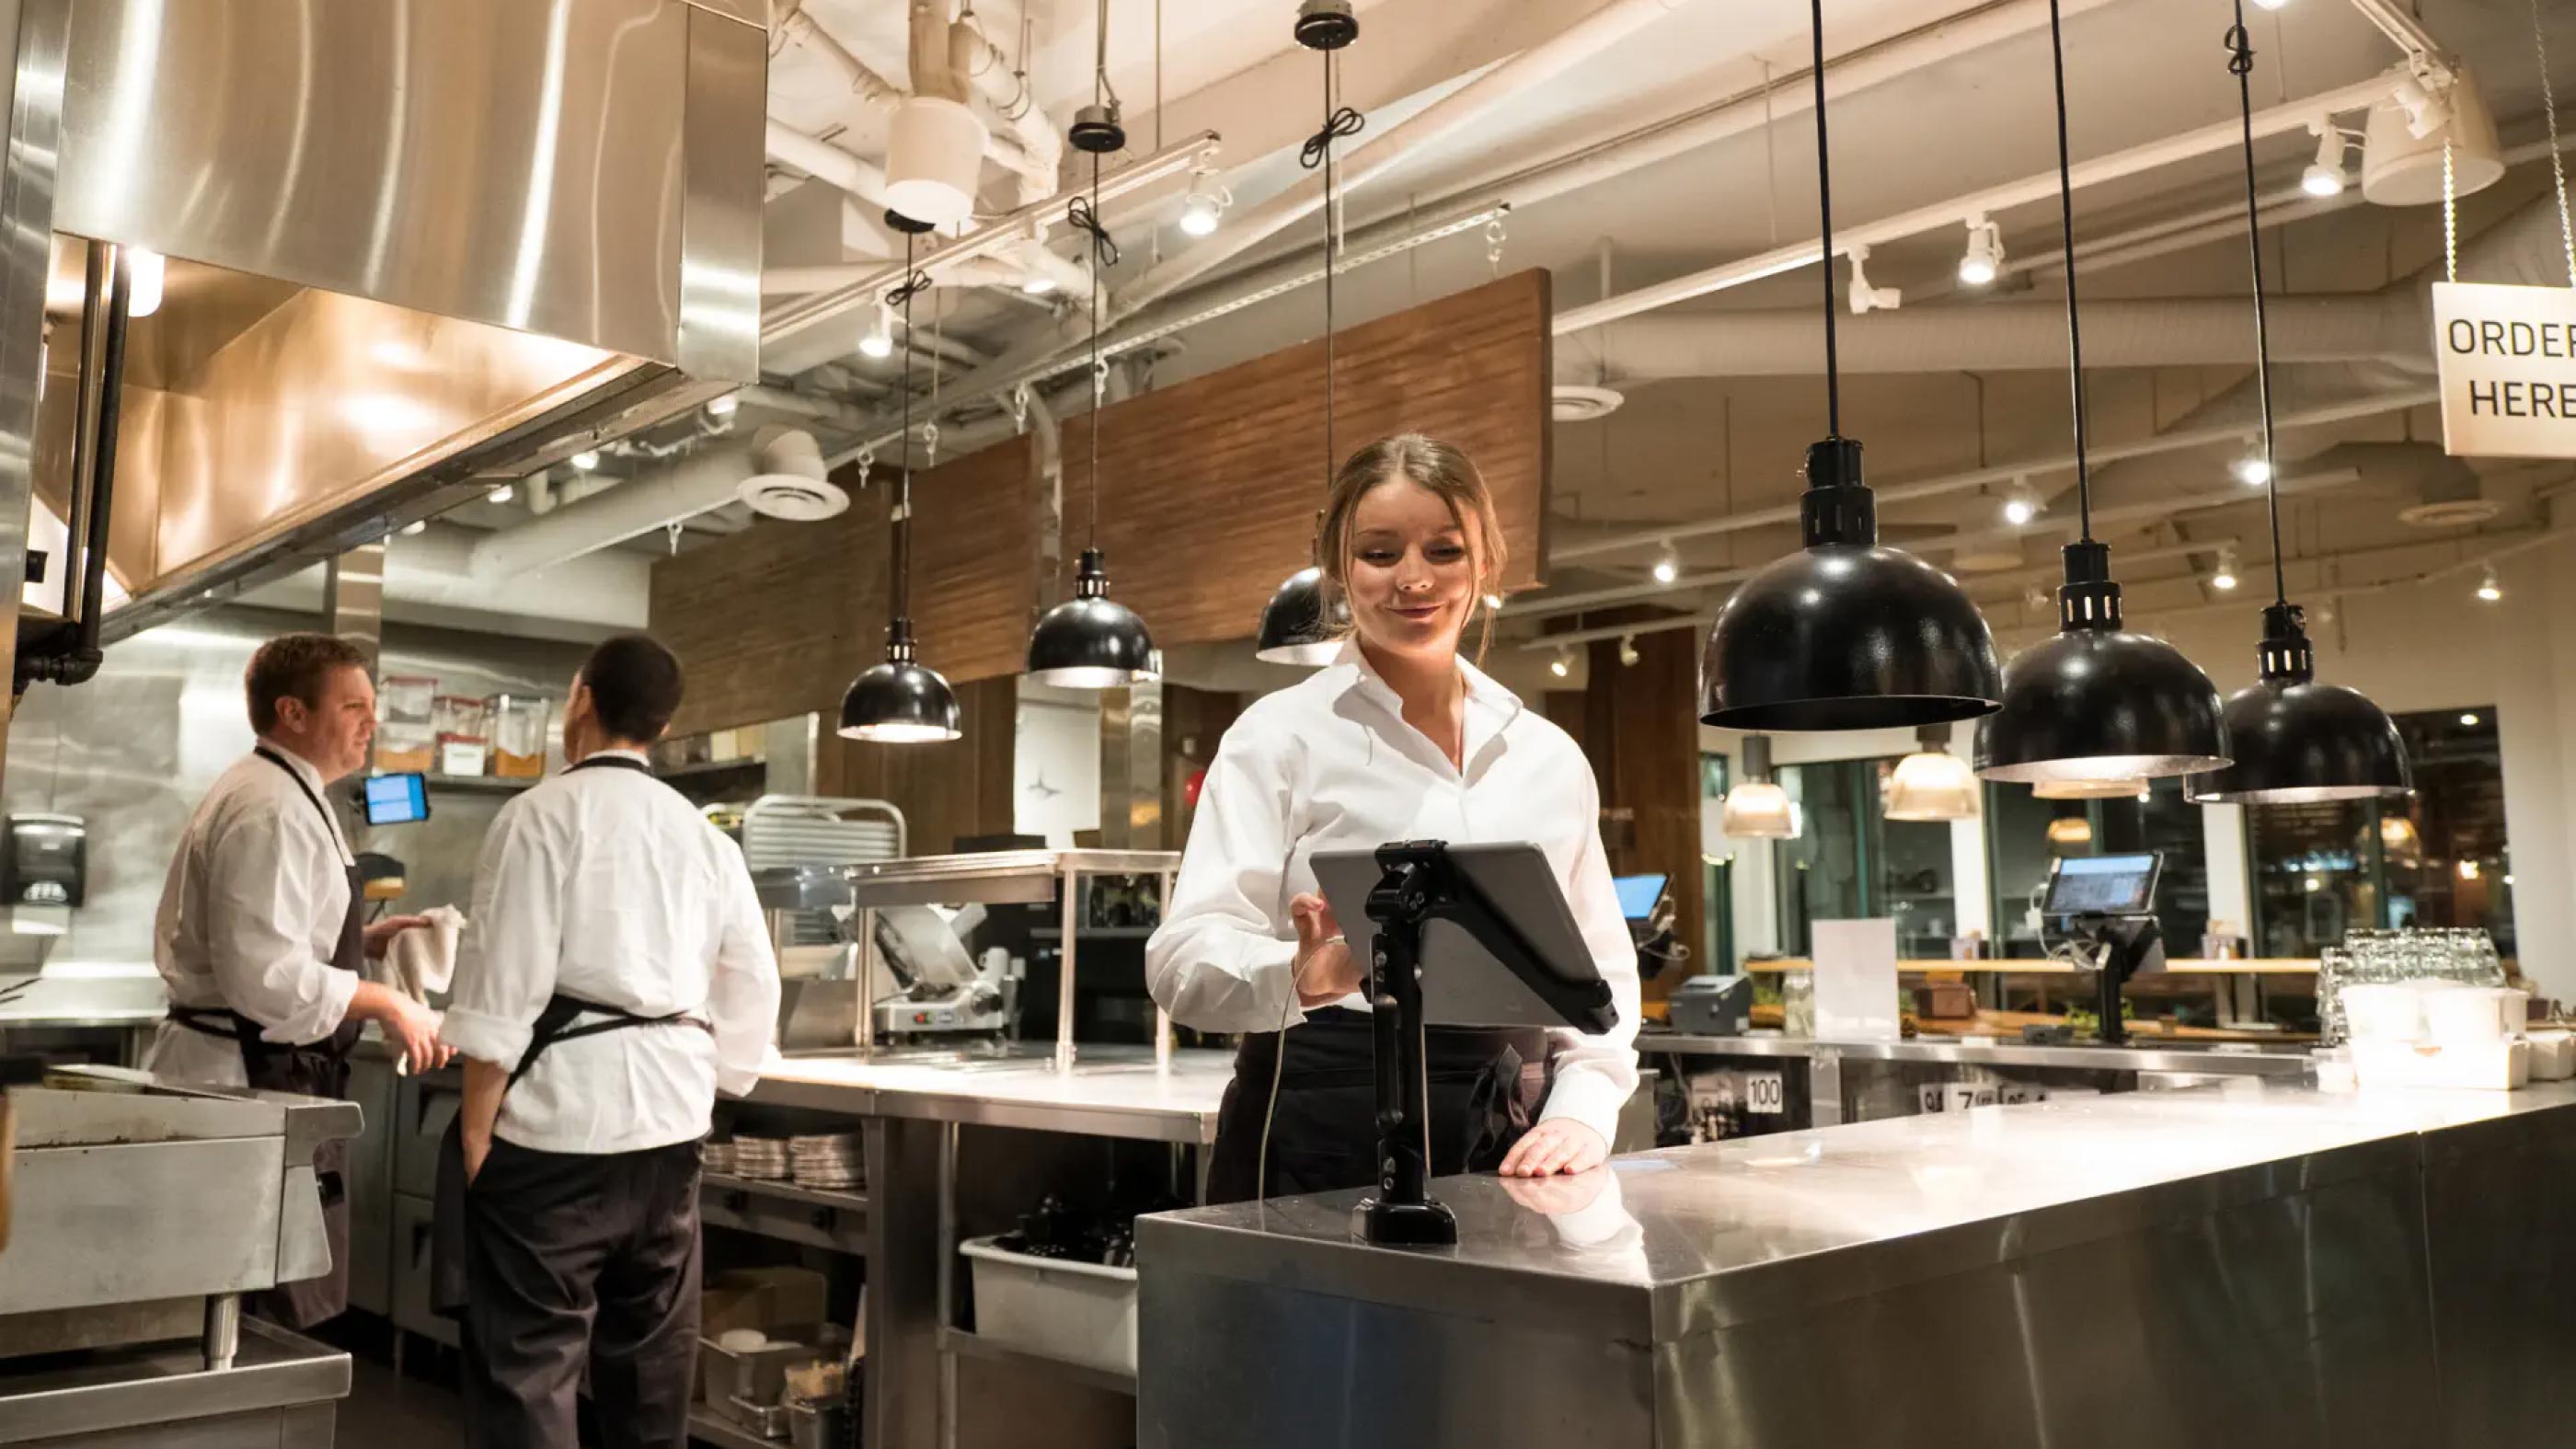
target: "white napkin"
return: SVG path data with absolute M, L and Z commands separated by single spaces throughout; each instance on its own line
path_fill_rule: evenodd
M 463 913 L 451 905 L 441 905 L 422 912 L 431 924 L 399 933 L 390 944 L 387 957 L 395 987 L 425 1003 L 430 993 L 448 991 L 455 971 L 460 937 L 467 921 Z

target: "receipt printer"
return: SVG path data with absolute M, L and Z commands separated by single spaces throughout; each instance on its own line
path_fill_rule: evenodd
M 1753 1001 L 1751 976 L 1702 974 L 1679 982 L 1669 997 L 1669 1021 L 1675 1033 L 1709 1036 L 1737 1036 L 1746 1029 Z
M 0 904 L 78 907 L 85 902 L 86 823 L 78 816 L 43 813 L 20 813 L 5 817 L 6 849 L 0 856 Z

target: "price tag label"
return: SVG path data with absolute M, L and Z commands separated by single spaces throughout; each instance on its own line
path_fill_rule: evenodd
M 1786 1112 L 1784 1080 L 1780 1073 L 1749 1073 L 1746 1078 L 1746 1100 L 1748 1113 L 1758 1115 L 1780 1115 Z

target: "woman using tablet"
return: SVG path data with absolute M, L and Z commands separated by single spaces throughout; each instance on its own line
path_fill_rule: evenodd
M 1320 540 L 1324 575 L 1348 606 L 1352 631 L 1335 662 L 1298 685 L 1261 698 L 1228 730 L 1208 771 L 1173 896 L 1146 953 L 1150 989 L 1179 1024 L 1245 1036 L 1221 1113 L 1209 1190 L 1213 1202 L 1369 1185 L 1376 1180 L 1371 1021 L 1361 988 L 1364 974 L 1315 884 L 1311 855 L 1408 839 L 1535 842 L 1552 863 L 1601 976 L 1612 985 L 1619 1025 L 1608 1035 L 1431 1027 L 1428 1044 L 1432 1171 L 1538 1176 L 1586 1171 L 1606 1159 L 1620 1107 L 1635 1087 L 1639 975 L 1598 832 L 1598 788 L 1586 758 L 1567 735 L 1460 656 L 1462 639 L 1503 569 L 1505 546 L 1490 494 L 1470 461 L 1451 445 L 1406 434 L 1362 448 L 1337 475 Z

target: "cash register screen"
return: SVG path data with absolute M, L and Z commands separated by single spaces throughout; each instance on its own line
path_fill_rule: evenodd
M 2055 864 L 2043 910 L 2049 915 L 2138 914 L 2150 911 L 2159 858 L 2153 852 L 2140 854 L 2061 858 Z
M 1614 884 L 1622 915 L 1633 922 L 1651 917 L 1666 888 L 1667 877 L 1661 873 L 1614 878 Z

